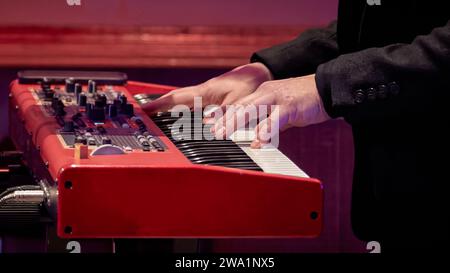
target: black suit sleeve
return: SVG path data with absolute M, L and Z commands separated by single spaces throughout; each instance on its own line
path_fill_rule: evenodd
M 251 62 L 261 62 L 270 70 L 275 79 L 279 79 L 302 76 L 314 73 L 319 64 L 326 62 L 338 56 L 338 49 L 336 37 L 336 22 L 332 22 L 327 28 L 311 29 L 304 32 L 297 38 L 289 42 L 285 43 L 269 48 L 261 50 L 253 54 L 251 58 Z
M 435 29 L 428 35 L 419 36 L 409 44 L 395 44 L 380 48 L 372 48 L 354 53 L 342 55 L 337 58 L 319 66 L 316 72 L 316 82 L 327 112 L 334 117 L 342 116 L 351 121 L 379 120 L 396 116 L 403 117 L 420 113 L 434 111 L 433 107 L 446 101 L 448 103 L 450 88 L 450 20 L 445 26 Z

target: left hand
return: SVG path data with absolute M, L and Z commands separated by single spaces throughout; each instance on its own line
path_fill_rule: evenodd
M 257 108 L 260 106 L 265 106 L 270 107 L 266 118 L 259 122 L 255 129 L 256 139 L 252 142 L 252 147 L 257 148 L 261 146 L 261 144 L 268 143 L 272 137 L 279 133 L 279 130 L 283 131 L 291 127 L 303 127 L 314 124 L 324 122 L 330 119 L 324 108 L 321 98 L 318 92 L 315 80 L 315 75 L 308 75 L 308 76 L 265 82 L 253 93 L 237 101 L 234 105 L 240 106 L 240 110 L 225 113 L 221 118 L 217 120 L 211 130 L 215 134 L 217 138 L 228 138 L 237 128 L 238 120 L 242 118 L 248 118 L 243 109 L 250 107 Z M 244 123 L 249 123 L 247 119 Z M 273 130 L 270 128 L 280 128 Z

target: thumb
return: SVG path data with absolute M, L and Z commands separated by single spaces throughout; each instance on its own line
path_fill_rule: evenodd
M 275 106 L 269 116 L 258 124 L 255 129 L 255 139 L 250 146 L 253 148 L 260 148 L 265 145 L 270 144 L 275 147 L 278 147 L 279 143 L 279 133 L 281 129 L 283 130 L 288 127 L 289 116 L 289 112 L 286 107 Z
M 164 112 L 169 110 L 177 105 L 185 105 L 192 109 L 194 102 L 195 96 L 198 96 L 198 89 L 197 85 L 192 87 L 188 87 L 175 90 L 172 91 L 157 99 L 142 106 L 145 112 L 149 114 L 159 112 Z

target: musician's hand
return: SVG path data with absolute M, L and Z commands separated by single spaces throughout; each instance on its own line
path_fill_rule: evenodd
M 315 75 L 274 81 L 269 81 L 261 84 L 257 90 L 251 94 L 239 100 L 234 104 L 243 106 L 239 109 L 243 109 L 251 107 L 254 108 L 262 105 L 271 106 L 268 117 L 260 122 L 255 129 L 256 139 L 251 146 L 256 148 L 270 141 L 270 138 L 279 133 L 278 130 L 269 129 L 278 127 L 281 131 L 294 126 L 302 127 L 323 122 L 330 119 L 324 108 L 321 98 L 318 92 L 315 80 Z M 215 125 L 212 130 L 218 138 L 228 137 L 236 130 L 239 123 L 236 121 L 240 118 L 247 118 L 244 111 L 237 110 L 230 113 L 225 113 L 222 118 L 216 121 Z
M 243 65 L 215 78 L 211 79 L 204 83 L 194 86 L 179 89 L 172 91 L 158 99 L 143 106 L 144 110 L 148 113 L 160 112 L 169 110 L 176 105 L 186 105 L 193 108 L 194 101 L 194 97 L 202 97 L 202 101 L 203 105 L 217 105 L 222 106 L 235 103 L 239 99 L 255 91 L 263 82 L 271 80 L 272 76 L 268 68 L 261 63 L 250 63 L 252 64 Z

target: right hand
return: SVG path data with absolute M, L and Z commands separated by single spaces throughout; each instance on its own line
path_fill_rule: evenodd
M 272 76 L 268 68 L 261 63 L 250 63 L 236 68 L 226 73 L 195 86 L 187 87 L 174 90 L 155 100 L 143 106 L 144 111 L 150 114 L 157 112 L 161 112 L 169 110 L 176 105 L 185 105 L 192 108 L 194 103 L 194 97 L 202 97 L 203 108 L 207 105 L 218 105 L 222 107 L 233 104 L 240 99 L 252 93 L 264 82 L 272 80 Z

